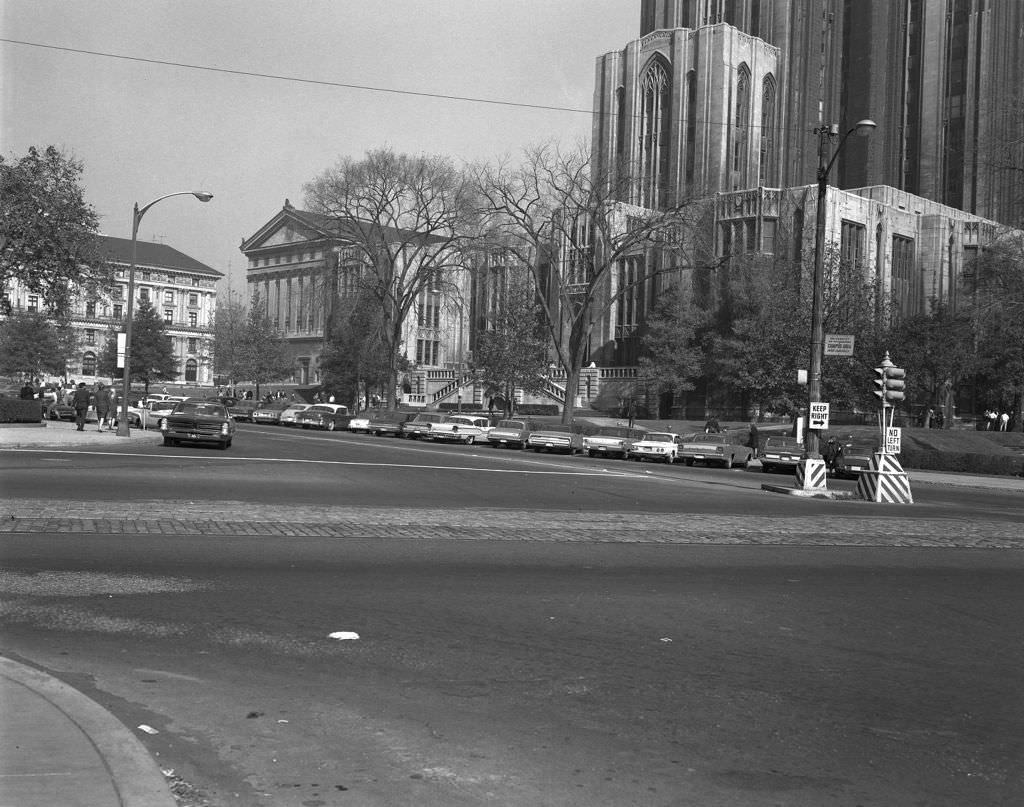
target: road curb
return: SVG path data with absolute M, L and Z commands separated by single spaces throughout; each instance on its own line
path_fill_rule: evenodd
M 69 737 L 80 731 L 102 759 L 105 771 L 118 795 L 118 807 L 175 807 L 176 803 L 161 772 L 148 751 L 127 727 L 96 702 L 79 691 L 42 671 L 0 656 L 0 676 L 33 692 L 60 713 L 67 722 Z M 46 737 L 46 747 L 56 756 L 60 755 L 63 743 L 62 737 Z M 19 741 L 10 736 L 1 746 Z M 72 781 L 68 787 L 75 788 Z

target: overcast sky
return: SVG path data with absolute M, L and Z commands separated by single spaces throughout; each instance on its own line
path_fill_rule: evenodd
M 185 196 L 160 202 L 142 220 L 139 239 L 164 242 L 230 276 L 235 293 L 244 290 L 244 260 L 238 245 L 272 217 L 287 199 L 301 207 L 303 185 L 345 156 L 357 157 L 383 145 L 408 154 L 444 154 L 462 162 L 517 154 L 523 146 L 557 136 L 569 143 L 590 136 L 591 118 L 578 110 L 591 109 L 596 57 L 621 48 L 639 33 L 639 0 L 293 0 L 284 3 L 267 0 L 0 0 L 0 148 L 5 158 L 23 156 L 30 146 L 56 145 L 83 162 L 86 196 L 99 214 L 104 234 L 130 238 L 132 206 L 180 190 L 207 190 L 216 197 L 205 205 Z M 564 108 L 563 112 L 408 94 L 419 93 Z M 401 92 L 383 92 L 335 85 L 357 85 Z

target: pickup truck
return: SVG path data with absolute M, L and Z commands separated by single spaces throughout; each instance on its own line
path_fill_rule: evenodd
M 468 444 L 478 441 L 485 442 L 492 427 L 488 418 L 484 416 L 461 415 L 457 414 L 446 417 L 441 423 L 432 423 L 423 437 L 432 440 L 462 442 Z

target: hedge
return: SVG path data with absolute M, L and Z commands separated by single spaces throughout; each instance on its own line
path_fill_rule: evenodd
M 28 400 L 9 398 L 0 398 L 0 423 L 39 423 L 43 418 L 43 402 L 34 399 Z
M 934 471 L 1004 476 L 1024 476 L 1024 457 L 1007 454 L 987 454 L 957 451 L 941 451 L 904 446 L 899 456 L 902 464 L 906 469 L 928 470 Z

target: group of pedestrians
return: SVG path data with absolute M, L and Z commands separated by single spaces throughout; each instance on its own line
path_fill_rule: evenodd
M 1010 418 L 1009 414 L 1005 411 L 1001 413 L 993 409 L 989 409 L 985 411 L 984 430 L 1006 432 L 1008 429 Z
M 70 404 L 75 410 L 75 422 L 78 431 L 84 431 L 88 411 L 91 405 L 95 406 L 98 423 L 98 431 L 113 430 L 116 425 L 117 399 L 116 391 L 111 387 L 99 381 L 96 385 L 95 390 L 89 389 L 84 382 L 80 382 L 71 397 Z

